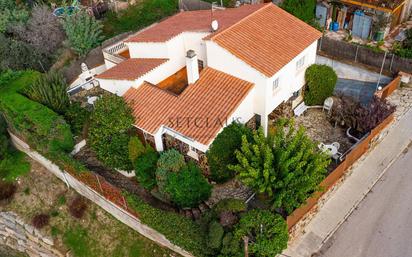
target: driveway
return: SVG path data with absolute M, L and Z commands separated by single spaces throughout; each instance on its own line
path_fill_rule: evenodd
M 391 166 L 379 182 L 373 187 L 371 191 L 354 212 L 349 217 L 329 240 L 325 244 L 319 253 L 313 256 L 332 257 L 407 257 L 412 256 L 412 192 L 411 188 L 412 180 L 412 148 L 410 144 L 403 153 Z

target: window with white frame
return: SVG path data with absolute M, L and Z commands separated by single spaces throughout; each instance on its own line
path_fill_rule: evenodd
M 279 87 L 279 78 L 277 78 L 273 81 L 272 88 L 272 94 L 274 95 L 277 91 Z
M 302 68 L 304 67 L 305 63 L 305 56 L 302 57 L 297 61 L 296 66 L 296 70 L 298 71 Z
M 196 160 L 199 160 L 199 156 L 196 150 L 196 148 L 193 148 L 195 147 L 189 145 L 189 152 L 188 150 L 187 155 L 191 157 Z

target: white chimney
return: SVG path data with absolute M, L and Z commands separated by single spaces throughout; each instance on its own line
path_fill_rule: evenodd
M 199 72 L 198 61 L 197 56 L 194 50 L 189 50 L 188 52 L 187 50 L 186 61 L 186 65 L 188 81 L 188 84 L 192 84 L 196 82 L 199 78 Z

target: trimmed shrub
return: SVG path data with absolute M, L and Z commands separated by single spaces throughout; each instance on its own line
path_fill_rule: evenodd
M 131 109 L 120 96 L 113 95 L 105 96 L 96 101 L 95 106 L 90 118 L 90 124 L 88 134 L 88 142 L 99 160 L 108 167 L 121 169 L 124 170 L 132 170 L 132 165 L 129 159 L 129 155 L 128 146 L 130 138 L 128 132 L 132 127 L 134 120 Z
M 103 41 L 104 37 L 102 31 L 103 26 L 100 21 L 96 20 L 93 16 L 89 15 L 87 12 L 82 10 L 70 16 L 67 16 L 64 18 L 63 27 L 66 33 L 67 37 L 69 43 L 71 48 L 80 56 L 85 56 L 92 49 L 96 47 Z
M 32 100 L 42 104 L 48 107 L 58 113 L 63 114 L 66 110 L 70 103 L 68 94 L 67 93 L 67 88 L 68 86 L 65 79 L 61 73 L 53 72 L 49 72 L 49 73 L 42 75 L 31 84 L 23 89 L 23 93 Z
M 184 156 L 175 149 L 171 149 L 162 153 L 157 163 L 156 176 L 156 181 L 158 186 L 159 192 L 165 199 L 170 199 L 165 190 L 167 180 L 170 173 L 177 172 L 185 166 Z
M 173 243 L 192 253 L 196 256 L 209 256 L 210 251 L 206 244 L 205 240 L 206 236 L 204 232 L 197 223 L 190 219 L 173 212 L 164 211 L 151 206 L 145 203 L 135 195 L 129 194 L 124 194 L 129 207 L 139 214 L 139 219 L 145 224 L 151 227 L 162 234 Z
M 138 158 L 135 163 L 136 163 L 135 167 L 136 177 L 140 185 L 142 185 L 145 189 L 149 190 L 153 189 L 156 184 L 156 175 L 155 177 L 156 166 L 159 156 L 157 152 L 152 148 L 148 145 L 146 152 L 145 152 L 139 157 Z
M 63 118 L 48 108 L 38 103 L 33 101 L 18 93 L 38 78 L 40 74 L 36 72 L 28 71 L 24 72 L 20 72 L 14 75 L 7 73 L 0 75 L 0 108 L 9 126 L 10 130 L 17 134 L 38 151 L 48 156 L 56 152 L 70 152 L 74 145 L 73 136 L 68 125 Z
M 323 105 L 326 98 L 332 96 L 337 82 L 337 76 L 335 72 L 330 66 L 324 65 L 312 64 L 306 71 L 305 75 L 305 79 L 307 83 L 307 87 L 304 96 L 304 100 L 307 105 Z
M 235 164 L 237 163 L 235 152 L 236 150 L 240 149 L 242 142 L 242 136 L 246 134 L 246 137 L 250 139 L 252 134 L 251 130 L 243 125 L 235 122 L 224 128 L 222 132 L 218 134 L 216 138 L 213 142 L 206 154 L 211 173 L 210 178 L 218 183 L 222 183 L 227 181 L 235 176 L 235 172 L 227 168 L 228 165 Z
M 77 196 L 69 205 L 69 213 L 74 217 L 78 219 L 81 219 L 85 213 L 86 210 L 88 205 L 87 204 L 86 200 L 82 197 L 81 196 Z
M 218 222 L 214 221 L 210 223 L 208 233 L 208 239 L 207 243 L 208 247 L 214 250 L 220 250 L 220 249 L 222 245 L 222 239 L 224 235 L 224 230 L 223 228 Z
M 249 237 L 249 251 L 255 256 L 270 257 L 275 256 L 280 253 L 287 247 L 288 237 L 288 233 L 286 221 L 279 214 L 275 214 L 267 210 L 254 209 L 248 212 L 241 218 L 234 232 L 234 237 L 238 242 L 243 241 L 243 237 L 245 236 Z
M 185 164 L 184 156 L 176 150 L 175 149 L 171 149 L 162 153 L 159 159 L 157 164 L 159 169 L 168 170 L 166 171 L 173 172 L 178 172 Z
M 44 227 L 49 224 L 50 216 L 47 214 L 37 214 L 39 215 L 35 215 L 32 219 L 32 224 L 35 228 L 40 229 Z
M 212 187 L 203 176 L 200 169 L 196 164 L 190 162 L 185 166 L 178 172 L 170 173 L 167 179 L 165 191 L 167 192 L 171 199 L 176 204 L 181 207 L 195 207 L 202 201 L 208 199 L 211 193 L 211 189 Z
M 15 193 L 17 189 L 16 185 L 14 183 L 2 181 L 0 179 L 0 201 L 6 200 L 10 200 L 13 196 Z
M 129 158 L 132 163 L 136 163 L 135 162 L 140 156 L 144 154 L 146 150 L 144 145 L 143 144 L 137 136 L 134 136 L 130 138 L 128 146 L 129 154 Z

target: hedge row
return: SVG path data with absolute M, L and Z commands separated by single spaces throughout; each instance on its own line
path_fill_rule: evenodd
M 63 118 L 48 108 L 36 102 L 32 101 L 20 93 L 24 87 L 31 84 L 41 74 L 33 71 L 26 71 L 24 72 L 7 72 L 0 75 L 0 109 L 4 116 L 11 130 L 19 135 L 28 143 L 36 148 L 41 153 L 46 154 L 60 152 L 69 152 L 73 149 L 74 143 L 73 136 L 68 125 Z
M 199 224 L 187 218 L 175 213 L 165 211 L 155 208 L 144 202 L 135 195 L 124 193 L 129 208 L 138 213 L 140 221 L 166 236 L 166 238 L 175 244 L 190 252 L 196 256 L 208 256 L 209 252 L 207 247 L 204 233 Z

